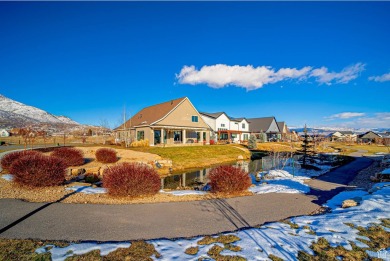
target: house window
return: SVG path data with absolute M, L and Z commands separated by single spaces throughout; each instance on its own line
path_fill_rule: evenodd
M 137 139 L 138 141 L 143 140 L 144 140 L 144 131 L 137 131 Z
M 225 127 L 225 124 L 221 123 L 221 127 Z
M 242 129 L 245 129 L 246 126 L 245 123 L 242 123 Z
M 198 116 L 192 116 L 192 122 L 198 122 Z
M 243 138 L 244 140 L 248 140 L 248 134 L 243 134 Z

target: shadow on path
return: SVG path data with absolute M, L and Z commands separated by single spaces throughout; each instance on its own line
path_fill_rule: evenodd
M 51 202 L 48 203 L 34 210 L 20 218 L 8 225 L 0 229 L 0 234 L 1 234 L 15 226 L 22 222 L 28 218 L 39 212 L 53 204 L 58 203 L 59 203 L 72 195 L 81 191 L 86 188 L 84 187 L 82 187 L 72 192 L 67 194 L 61 198 L 55 201 Z

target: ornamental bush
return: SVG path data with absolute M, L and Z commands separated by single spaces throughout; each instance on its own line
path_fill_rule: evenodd
M 156 194 L 160 190 L 161 184 L 160 178 L 157 172 L 151 167 L 147 165 L 138 163 L 121 163 L 106 169 L 103 174 L 103 186 L 108 190 L 108 194 L 115 196 L 127 196 L 134 197 L 152 195 Z
M 250 177 L 247 172 L 238 167 L 230 166 L 220 166 L 211 170 L 209 176 L 211 188 L 211 192 L 233 193 L 240 192 L 247 190 L 251 185 L 251 181 Z
M 25 150 L 23 151 L 18 151 L 6 154 L 1 160 L 1 164 L 2 168 L 9 170 L 9 169 L 13 162 L 25 156 L 32 155 L 36 155 L 41 154 L 40 152 L 31 150 Z
M 103 163 L 115 163 L 117 160 L 117 155 L 115 150 L 110 148 L 99 148 L 95 153 L 96 160 Z
M 84 164 L 83 152 L 81 150 L 74 148 L 66 147 L 62 147 L 64 148 L 59 148 L 54 150 L 51 154 L 51 156 L 61 158 L 67 166 L 67 167 L 72 166 L 79 166 Z
M 65 179 L 66 170 L 66 166 L 62 160 L 56 157 L 48 156 L 41 154 L 36 154 L 34 155 L 28 155 L 20 158 L 13 162 L 10 168 L 11 173 L 14 175 L 14 181 L 21 185 L 32 187 L 40 187 L 61 185 Z

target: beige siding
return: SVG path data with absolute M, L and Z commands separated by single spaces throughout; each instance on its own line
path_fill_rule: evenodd
M 136 138 L 137 140 L 138 136 L 137 132 L 140 131 L 144 131 L 144 140 L 148 139 L 149 140 L 149 144 L 152 145 L 154 144 L 154 134 L 153 130 L 149 127 L 143 127 L 139 128 L 136 128 L 135 140 Z
M 155 125 L 169 126 L 192 127 L 197 127 L 208 128 L 208 126 L 204 121 L 200 115 L 194 108 L 188 100 L 186 99 L 174 110 L 169 114 L 162 120 L 156 123 Z M 192 116 L 198 116 L 198 122 L 192 122 Z

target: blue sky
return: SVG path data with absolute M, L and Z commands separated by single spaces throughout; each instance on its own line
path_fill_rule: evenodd
M 258 117 L 273 116 L 291 126 L 301 126 L 306 123 L 310 126 L 390 127 L 390 2 L 161 2 L 0 2 L 0 93 L 10 98 L 45 110 L 57 115 L 66 115 L 81 123 L 98 124 L 103 120 L 109 121 L 111 127 L 116 127 L 120 121 L 124 105 L 129 116 L 144 107 L 187 95 L 199 111 L 213 112 L 224 111 L 234 117 Z

